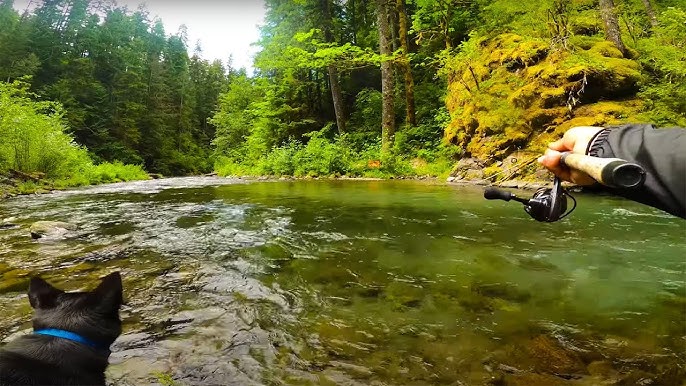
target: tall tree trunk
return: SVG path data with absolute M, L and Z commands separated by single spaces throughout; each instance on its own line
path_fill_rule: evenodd
M 412 126 L 416 126 L 415 98 L 414 93 L 414 80 L 409 60 L 408 24 L 407 14 L 405 0 L 397 0 L 397 9 L 399 21 L 399 35 L 402 51 L 401 65 L 404 74 L 406 109 L 406 122 Z
M 445 44 L 445 48 L 448 50 L 452 49 L 452 43 L 450 37 L 450 22 L 452 19 L 452 14 L 453 10 L 451 1 L 438 0 L 438 5 L 440 8 L 441 19 L 440 20 L 440 28 L 442 33 L 444 37 Z
M 323 108 L 322 102 L 324 97 L 322 91 L 322 83 L 326 81 L 322 79 L 321 79 L 319 70 L 315 70 L 315 80 L 317 92 L 316 95 L 316 105 L 317 111 L 322 112 Z
M 389 25 L 391 42 L 392 52 L 398 51 L 400 47 L 399 40 L 399 35 L 398 33 L 399 27 L 398 12 L 397 14 L 396 9 L 392 4 L 393 1 L 389 0 L 387 7 L 389 18 L 390 27 Z
M 346 129 L 346 124 L 344 114 L 344 108 L 343 104 L 342 91 L 340 83 L 340 76 L 337 68 L 333 65 L 329 65 L 327 69 L 328 71 L 330 86 L 332 95 L 333 103 L 337 126 L 339 134 L 345 133 Z
M 343 134 L 346 130 L 345 117 L 343 107 L 342 89 L 340 83 L 340 77 L 339 72 L 335 64 L 329 64 L 327 69 L 335 116 L 339 134 Z M 321 4 L 324 17 L 324 29 L 325 39 L 327 43 L 334 43 L 333 32 L 332 0 L 321 0 Z
M 348 4 L 349 8 L 350 20 L 350 27 L 352 31 L 352 44 L 356 46 L 357 44 L 358 46 L 357 40 L 357 22 L 356 1 L 354 0 L 349 0 Z
M 393 146 L 395 130 L 394 103 L 394 85 L 393 66 L 391 61 L 386 58 L 381 65 L 382 95 L 382 154 L 388 154 Z M 376 0 L 377 4 L 377 16 L 379 35 L 379 40 L 380 54 L 387 57 L 391 55 L 390 29 L 388 4 L 388 0 Z
M 656 14 L 654 9 L 651 4 L 650 0 L 643 0 L 643 3 L 646 9 L 646 12 L 649 18 L 651 26 L 653 29 L 657 28 L 658 24 Z
M 601 14 L 605 27 L 605 31 L 606 39 L 614 44 L 625 57 L 626 55 L 626 48 L 621 38 L 621 34 L 617 14 L 616 16 L 613 0 L 599 0 Z

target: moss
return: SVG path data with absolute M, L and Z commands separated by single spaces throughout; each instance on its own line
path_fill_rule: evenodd
M 159 384 L 165 386 L 174 386 L 179 385 L 179 384 L 175 382 L 172 374 L 171 373 L 163 372 L 157 372 L 152 374 L 154 378 L 158 381 Z
M 27 291 L 32 273 L 33 272 L 21 269 L 13 269 L 5 264 L 5 267 L 0 267 L 0 271 L 4 271 L 2 274 L 2 280 L 0 280 L 0 294 L 12 292 L 23 292 Z
M 594 54 L 609 58 L 617 58 L 621 59 L 625 56 L 620 52 L 612 42 L 607 41 L 603 40 L 592 45 L 588 51 Z
M 394 310 L 399 311 L 403 311 L 409 308 L 416 308 L 421 305 L 425 295 L 425 290 L 407 283 L 399 282 L 392 282 L 385 288 L 384 295 L 387 301 L 392 302 Z
M 1 284 L 0 282 L 0 294 L 4 293 L 13 292 L 24 292 L 28 289 L 29 283 L 29 277 L 24 277 L 4 278 L 4 276 Z
M 499 176 L 501 172 L 501 168 L 494 164 L 487 167 L 483 170 L 484 176 L 484 177 L 489 179 L 495 177 Z M 495 180 L 496 181 L 497 181 L 497 177 Z M 494 181 L 494 180 L 490 180 L 493 181 Z
M 516 34 L 508 33 L 497 36 L 491 43 L 489 47 L 493 48 L 490 53 L 488 63 L 489 66 L 498 65 L 502 65 L 509 70 L 514 70 L 535 64 L 541 60 L 547 53 L 549 49 L 549 45 L 542 40 L 531 38 L 526 38 Z
M 569 27 L 573 35 L 578 35 L 593 36 L 603 32 L 603 27 L 602 20 L 597 10 L 593 9 L 594 10 L 588 10 L 578 13 L 571 21 Z
M 639 119 L 643 106 L 637 99 L 637 92 L 644 79 L 638 62 L 626 58 L 610 43 L 597 36 L 576 36 L 571 40 L 572 51 L 551 51 L 546 41 L 507 33 L 488 39 L 479 38 L 479 44 L 467 43 L 465 51 L 447 62 L 447 72 L 451 74 L 446 102 L 452 118 L 445 131 L 446 140 L 461 147 L 463 156 L 476 158 L 487 166 L 492 165 L 519 150 L 541 151 L 551 141 L 573 126 L 614 124 Z M 576 26 L 592 31 L 596 22 L 581 18 Z M 498 173 L 500 169 L 494 166 L 484 171 L 486 176 Z M 589 10 L 588 14 L 596 14 L 596 10 Z
M 490 298 L 497 298 L 510 301 L 512 302 L 521 303 L 528 301 L 532 296 L 529 292 L 521 290 L 515 285 L 508 283 L 492 283 L 474 282 L 471 286 L 471 291 Z

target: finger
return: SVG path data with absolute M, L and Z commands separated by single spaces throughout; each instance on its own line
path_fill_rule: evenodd
M 594 179 L 587 174 L 583 172 L 576 170 L 572 169 L 569 176 L 569 181 L 574 183 L 578 185 L 586 186 L 593 185 L 597 183 Z
M 571 170 L 560 162 L 561 154 L 560 152 L 549 149 L 538 161 L 545 167 L 554 174 L 564 180 L 571 182 Z
M 561 139 L 556 141 L 549 144 L 547 148 L 560 152 L 571 150 L 566 148 L 564 139 Z

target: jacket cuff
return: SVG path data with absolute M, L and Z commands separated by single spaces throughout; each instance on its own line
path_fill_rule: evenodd
M 587 146 L 586 151 L 586 155 L 594 157 L 603 157 L 603 152 L 601 151 L 603 146 L 606 142 L 611 130 L 610 128 L 604 128 L 598 132 L 592 137 Z

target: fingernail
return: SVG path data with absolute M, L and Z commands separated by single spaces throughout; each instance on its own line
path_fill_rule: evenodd
M 539 162 L 537 163 L 543 163 L 543 162 L 545 158 L 545 156 L 540 156 L 542 157 L 539 157 L 537 161 Z

